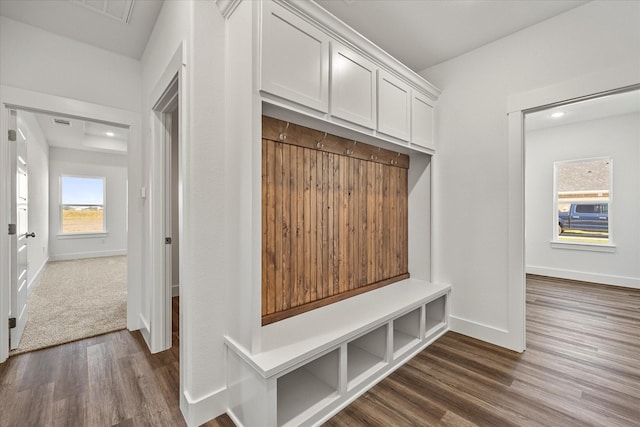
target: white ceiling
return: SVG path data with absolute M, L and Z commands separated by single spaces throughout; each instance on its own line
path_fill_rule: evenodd
M 91 9 L 81 4 L 82 0 L 0 0 L 0 15 L 60 35 L 135 59 L 140 59 L 143 53 L 164 0 L 134 0 L 129 24 Z M 88 4 L 102 4 L 105 0 L 89 0 Z M 125 0 L 106 0 L 115 6 Z
M 415 71 L 419 71 L 452 58 L 581 5 L 589 0 L 461 0 L 315 0 L 322 6 Z M 125 3 L 130 0 L 0 0 L 0 15 L 61 35 L 140 60 L 164 0 L 134 0 L 132 13 L 128 24 L 90 9 L 77 3 Z
M 410 68 L 417 72 L 460 55 L 579 6 L 589 2 L 584 0 L 386 0 L 315 0 L 319 4 Z
M 574 123 L 633 113 L 640 113 L 640 90 L 633 90 L 635 91 L 626 92 L 573 103 L 555 107 L 540 111 L 526 114 L 525 119 L 525 129 L 527 132 Z M 562 113 L 561 117 L 551 117 L 555 113 Z
M 56 147 L 83 150 L 104 152 L 116 154 L 127 154 L 127 147 L 129 136 L 129 129 L 121 127 L 90 121 L 36 112 L 34 114 L 43 133 L 50 147 Z M 68 121 L 69 126 L 55 123 L 53 119 Z
M 342 0 L 315 0 L 323 7 L 415 71 L 420 71 L 584 4 L 586 0 Z M 164 0 L 133 0 L 133 9 L 127 23 L 91 9 L 79 3 L 118 8 L 131 0 L 0 0 L 0 15 L 88 44 L 136 59 L 141 58 Z M 52 126 L 50 118 L 38 118 L 51 146 L 67 146 L 80 149 L 99 149 L 90 145 L 100 145 L 96 138 L 105 139 L 104 135 L 85 134 L 84 129 L 93 127 L 74 119 L 71 128 L 66 130 Z

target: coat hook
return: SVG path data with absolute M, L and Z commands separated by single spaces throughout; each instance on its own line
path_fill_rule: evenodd
M 347 148 L 346 153 L 347 155 L 351 155 L 354 154 L 354 149 L 357 143 L 358 142 L 354 140 L 352 145 L 351 148 Z
M 327 134 L 325 131 L 323 138 L 321 140 L 317 141 L 316 146 L 318 148 L 323 148 L 323 146 L 322 142 L 326 139 L 327 135 Z
M 285 128 L 279 135 L 279 140 L 283 141 L 286 140 L 286 135 L 285 133 L 288 128 L 290 124 L 288 121 Z
M 379 156 L 375 155 L 372 154 L 370 158 L 372 159 L 370 160 L 376 160 L 379 158 L 377 157 Z M 377 154 L 381 153 L 380 152 L 380 147 L 378 147 Z
M 390 163 L 392 164 L 390 165 L 397 165 L 398 163 L 398 161 L 400 154 L 398 151 L 396 158 L 395 159 L 391 159 Z

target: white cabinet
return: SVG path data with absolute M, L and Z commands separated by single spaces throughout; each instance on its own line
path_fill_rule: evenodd
M 378 124 L 377 128 L 379 132 L 399 139 L 405 141 L 409 141 L 410 137 L 411 105 L 411 88 L 406 84 L 383 70 L 378 70 Z
M 372 129 L 376 128 L 376 66 L 371 62 L 341 44 L 337 42 L 331 42 L 331 116 Z
M 412 112 L 411 129 L 411 143 L 414 145 L 425 148 L 433 149 L 433 118 L 433 102 L 431 101 L 425 96 L 413 90 L 412 97 L 412 103 L 411 108 Z
M 267 333 L 262 351 L 252 354 L 240 346 L 230 337 L 225 337 L 233 379 L 229 385 L 229 413 L 240 425 L 274 427 L 319 425 L 429 345 L 448 330 L 448 302 L 451 286 L 412 279 L 407 279 L 297 316 L 298 323 L 294 326 L 286 321 L 273 323 L 263 328 Z
M 310 108 L 326 113 L 328 108 L 329 54 L 329 36 L 294 14 L 272 2 L 263 2 L 263 28 L 261 42 L 261 69 L 260 90 Z

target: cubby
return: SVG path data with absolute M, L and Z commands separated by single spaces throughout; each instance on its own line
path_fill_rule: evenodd
M 386 363 L 387 341 L 387 325 L 384 325 L 348 343 L 347 348 L 347 372 L 348 390 L 357 385 L 379 369 Z
M 415 344 L 420 340 L 420 314 L 421 308 L 417 308 L 393 321 L 393 342 L 394 358 L 400 355 Z
M 308 413 L 313 414 L 334 400 L 338 398 L 339 380 L 338 374 L 339 370 L 339 350 L 337 349 L 282 376 L 277 379 L 277 426 L 292 425 L 299 425 L 302 420 L 308 418 Z
M 446 325 L 446 298 L 444 295 L 426 304 L 425 317 L 425 328 L 426 334 L 424 335 L 428 338 Z

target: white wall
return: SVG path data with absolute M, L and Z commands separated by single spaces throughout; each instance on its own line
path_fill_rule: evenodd
M 129 165 L 128 176 L 129 186 L 132 190 L 129 199 L 129 223 L 130 231 L 128 245 L 128 269 L 127 273 L 129 306 L 128 311 L 128 328 L 139 329 L 140 284 L 142 280 L 141 251 L 142 208 L 138 193 L 142 180 L 140 171 L 141 155 L 139 112 L 141 104 L 141 62 L 54 34 L 0 16 L 0 84 L 33 92 L 18 95 L 18 106 L 39 107 L 28 102 L 42 103 L 41 107 L 53 112 L 66 111 L 82 117 L 86 109 L 93 119 L 105 119 L 131 125 L 128 153 Z M 49 94 L 60 98 L 46 98 L 41 94 Z M 6 91 L 0 95 L 5 101 Z M 60 108 L 46 108 L 56 105 Z
M 29 293 L 38 283 L 40 276 L 47 262 L 49 255 L 49 170 L 48 162 L 49 148 L 46 139 L 34 114 L 26 111 L 18 111 L 18 127 L 25 134 L 27 141 L 27 153 L 29 204 L 28 219 L 30 232 L 35 232 L 36 237 L 28 240 L 28 268 L 27 272 Z
M 51 260 L 74 259 L 119 255 L 127 253 L 127 231 L 126 227 L 127 203 L 127 159 L 125 155 L 51 147 L 49 151 L 49 184 L 50 252 Z M 86 237 L 80 238 L 66 238 L 58 236 L 60 228 L 60 178 L 63 175 L 106 177 L 105 202 L 106 230 L 107 236 Z
M 181 160 L 183 198 L 180 239 L 180 290 L 181 324 L 180 329 L 181 351 L 181 408 L 189 425 L 198 425 L 226 411 L 226 372 L 224 336 L 226 326 L 227 284 L 225 279 L 224 208 L 224 170 L 226 166 L 224 161 L 225 109 L 224 91 L 225 73 L 224 55 L 225 37 L 224 21 L 214 2 L 207 0 L 191 1 L 166 1 L 163 6 L 142 59 L 143 103 L 143 119 L 148 120 L 154 103 L 161 77 L 182 41 L 186 47 L 185 90 L 181 95 L 184 102 L 180 107 L 182 141 Z M 145 236 L 144 284 L 147 295 L 151 287 L 150 238 L 147 230 Z M 143 136 L 143 157 L 149 159 L 153 151 L 151 134 L 147 131 Z M 149 187 L 149 196 L 144 207 L 147 220 L 154 192 L 162 190 Z M 151 183 L 149 160 L 143 164 L 143 174 L 147 186 Z
M 423 71 L 422 75 L 443 90 L 437 106 L 436 121 L 437 152 L 433 161 L 433 280 L 453 284 L 451 313 L 453 330 L 513 348 L 513 335 L 522 335 L 523 331 L 509 330 L 509 262 L 507 225 L 516 213 L 509 214 L 509 157 L 507 115 L 507 101 L 510 96 L 563 82 L 587 74 L 629 64 L 636 67 L 640 57 L 640 27 L 637 19 L 640 13 L 640 2 L 594 1 L 461 56 Z
M 525 137 L 526 147 L 526 256 L 527 272 L 564 278 L 640 288 L 640 220 L 639 173 L 640 155 L 640 114 L 634 113 L 527 132 Z M 610 218 L 613 242 L 616 248 L 614 253 L 552 248 L 550 242 L 553 236 L 551 226 L 555 217 L 553 202 L 553 170 L 555 161 L 582 159 L 597 157 L 613 157 L 613 177 L 612 185 L 613 203 Z
M 0 82 L 5 85 L 61 96 L 134 111 L 138 111 L 140 104 L 140 62 L 133 59 L 87 45 L 4 17 L 0 17 Z

